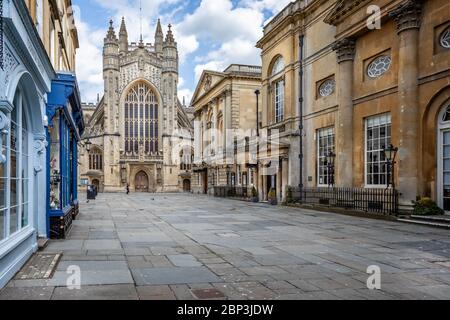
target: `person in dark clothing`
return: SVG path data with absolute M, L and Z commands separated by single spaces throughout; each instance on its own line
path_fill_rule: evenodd
M 126 193 L 128 196 L 130 192 L 130 188 L 129 184 L 127 184 L 126 189 Z

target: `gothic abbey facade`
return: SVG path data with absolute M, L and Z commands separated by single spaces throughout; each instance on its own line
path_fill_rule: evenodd
M 112 20 L 104 42 L 103 59 L 104 93 L 97 105 L 85 106 L 84 111 L 87 128 L 84 138 L 86 146 L 80 151 L 80 185 L 92 184 L 98 186 L 99 190 L 107 192 L 123 191 L 128 184 L 132 191 L 151 192 L 176 192 L 189 182 L 190 177 L 183 176 L 181 181 L 179 155 L 172 154 L 172 145 L 176 144 L 182 133 L 191 132 L 192 126 L 187 109 L 181 104 L 177 96 L 178 76 L 178 49 L 170 25 L 165 38 L 159 20 L 153 44 L 144 43 L 141 35 L 140 43 L 129 43 L 126 25 L 123 18 L 117 39 Z

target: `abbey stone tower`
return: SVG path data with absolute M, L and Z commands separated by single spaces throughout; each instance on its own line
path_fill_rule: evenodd
M 118 39 L 115 32 L 112 20 L 104 42 L 103 59 L 104 93 L 103 98 L 99 97 L 98 105 L 86 105 L 84 111 L 88 125 L 84 138 L 89 146 L 80 151 L 80 183 L 97 185 L 101 192 L 123 191 L 128 183 L 132 191 L 143 192 L 175 192 L 180 190 L 187 177 L 185 172 L 180 176 L 180 164 L 175 161 L 179 155 L 172 154 L 174 141 L 178 138 L 180 129 L 192 132 L 192 124 L 186 108 L 179 101 L 177 96 L 178 76 L 178 50 L 170 24 L 165 39 L 159 19 L 155 35 L 154 44 L 144 43 L 141 35 L 140 43 L 129 43 L 125 20 L 122 19 Z

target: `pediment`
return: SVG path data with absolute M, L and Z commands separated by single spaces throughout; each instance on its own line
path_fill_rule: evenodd
M 215 85 L 225 78 L 225 74 L 218 72 L 205 70 L 202 75 L 198 83 L 191 103 L 193 104 L 201 97 L 205 94 L 209 92 Z
M 366 2 L 368 2 L 368 0 L 339 0 L 334 7 L 328 14 L 324 20 L 328 24 L 336 26 L 342 19 L 355 10 L 362 4 Z

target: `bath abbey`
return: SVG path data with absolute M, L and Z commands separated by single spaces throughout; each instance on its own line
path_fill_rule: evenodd
M 179 156 L 172 154 L 172 145 L 178 138 L 181 132 L 192 132 L 191 112 L 177 98 L 178 74 L 178 49 L 170 25 L 165 37 L 159 20 L 153 44 L 145 43 L 141 36 L 139 43 L 129 43 L 126 22 L 122 19 L 119 34 L 117 39 L 112 20 L 104 42 L 103 57 L 104 97 L 99 96 L 98 103 L 83 106 L 86 129 L 84 136 L 85 146 L 80 152 L 80 182 L 97 186 L 100 192 L 122 191 L 128 186 L 134 192 L 170 192 L 179 191 L 183 184 L 190 184 L 190 177 L 180 178 L 180 166 L 177 160 Z

